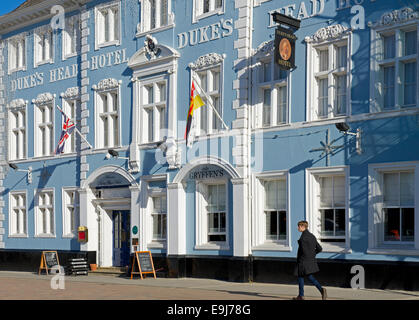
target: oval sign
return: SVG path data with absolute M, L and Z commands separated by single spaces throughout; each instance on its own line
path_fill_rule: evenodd
M 135 236 L 138 232 L 138 227 L 136 226 L 135 225 L 132 229 L 132 232 Z

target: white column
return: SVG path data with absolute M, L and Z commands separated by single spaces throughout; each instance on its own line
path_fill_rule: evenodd
M 86 226 L 88 229 L 88 243 L 81 243 L 81 251 L 98 251 L 98 226 L 97 215 L 95 209 L 95 207 L 92 203 L 94 196 L 90 189 L 79 189 L 80 205 L 80 226 Z
M 140 85 L 137 77 L 135 76 L 131 79 L 133 90 L 133 102 L 132 125 L 132 134 L 131 132 L 132 137 L 130 147 L 129 161 L 132 172 L 139 172 L 140 168 L 139 153 L 138 143 L 139 129 L 139 119 L 140 97 L 140 92 L 139 87 Z
M 186 255 L 186 205 L 185 207 L 186 199 L 186 195 L 184 187 L 182 183 L 171 183 L 167 185 L 168 189 L 168 197 L 167 199 L 168 203 L 167 222 L 167 251 L 168 255 Z
M 250 251 L 250 242 L 249 219 L 249 212 L 247 194 L 248 196 L 248 179 L 236 178 L 238 179 L 231 179 L 233 186 L 233 255 L 236 257 L 245 257 L 249 255 Z
M 140 188 L 137 186 L 131 186 L 129 188 L 131 192 L 131 213 L 130 225 L 131 239 L 134 238 L 140 238 L 141 235 L 139 225 L 140 227 Z M 133 234 L 132 230 L 134 226 L 136 226 L 138 230 L 138 234 Z M 134 252 L 134 249 L 131 243 L 131 253 Z M 137 247 L 138 251 L 139 247 Z

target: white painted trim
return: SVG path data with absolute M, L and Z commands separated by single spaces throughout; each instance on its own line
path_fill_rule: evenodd
M 202 19 L 215 15 L 223 15 L 225 12 L 225 6 L 226 6 L 225 2 L 229 0 L 223 0 L 222 8 L 216 9 L 213 10 L 206 13 L 199 13 L 203 10 L 201 10 L 202 2 L 204 0 L 193 0 L 192 11 L 192 24 L 197 23 Z M 215 5 L 215 0 L 212 0 L 214 3 Z M 198 1 L 202 1 L 199 4 Z
M 97 169 L 89 175 L 89 177 L 85 180 L 80 188 L 80 189 L 85 190 L 88 188 L 91 183 L 95 181 L 95 179 L 105 173 L 115 173 L 120 175 L 126 179 L 131 185 L 133 187 L 138 187 L 138 185 L 134 177 L 128 172 L 119 166 L 113 165 L 107 165 Z
M 67 201 L 65 200 L 66 196 L 66 192 L 71 191 L 69 192 L 74 191 L 76 194 L 76 199 L 78 199 L 78 203 L 74 203 L 73 205 L 75 210 L 75 214 L 76 212 L 78 216 L 78 225 L 80 225 L 80 198 L 78 192 L 78 187 L 62 187 L 61 190 L 61 204 L 62 210 L 61 214 L 62 218 L 62 237 L 65 238 L 76 238 L 77 236 L 77 232 L 76 234 L 70 233 L 65 233 L 65 232 L 67 228 L 67 223 L 69 223 L 66 218 L 66 211 Z
M 56 238 L 56 201 L 55 188 L 43 188 L 41 189 L 34 189 L 34 199 L 33 201 L 35 205 L 34 206 L 34 237 L 37 238 Z M 40 193 L 44 193 L 45 192 L 52 192 L 53 198 L 52 209 L 53 207 L 53 215 L 52 219 L 53 221 L 53 226 L 50 228 L 54 231 L 53 232 L 52 234 L 46 234 L 40 233 L 38 232 L 40 227 L 39 224 L 39 197 Z
M 95 51 L 96 51 L 102 48 L 110 46 L 120 46 L 122 41 L 122 21 L 121 16 L 122 18 L 121 7 L 121 2 L 120 0 L 116 0 L 116 1 L 95 6 L 94 11 L 94 18 L 95 40 Z M 104 30 L 99 30 L 98 15 L 100 10 L 115 8 L 113 7 L 117 7 L 118 11 L 119 35 L 119 39 L 107 42 L 101 43 L 99 43 L 99 32 Z
M 28 222 L 29 218 L 28 201 L 28 190 L 27 189 L 23 190 L 9 191 L 8 202 L 8 212 L 9 210 L 8 223 L 9 227 L 8 228 L 8 237 L 11 238 L 29 238 Z M 15 234 L 11 233 L 12 227 L 12 223 L 17 223 L 11 218 L 12 212 L 12 207 L 11 205 L 12 201 L 12 197 L 15 195 L 21 195 L 24 194 L 25 196 L 25 206 L 26 216 L 25 225 L 26 233 L 24 234 Z

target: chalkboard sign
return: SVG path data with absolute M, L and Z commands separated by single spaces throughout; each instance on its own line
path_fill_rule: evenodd
M 156 279 L 156 275 L 152 258 L 151 252 L 149 251 L 136 251 L 133 258 L 132 270 L 131 274 L 131 278 L 132 280 L 134 274 L 140 274 L 141 279 L 143 279 L 143 274 L 153 274 Z M 138 271 L 135 271 L 136 264 L 138 267 Z
M 57 265 L 59 265 L 59 262 L 58 255 L 57 251 L 42 251 L 41 260 L 40 266 L 38 274 L 40 274 L 42 270 L 46 270 L 47 275 L 48 274 L 48 270 Z

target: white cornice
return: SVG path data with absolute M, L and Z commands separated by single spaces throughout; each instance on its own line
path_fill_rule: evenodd
M 54 5 L 59 5 L 63 6 L 66 12 L 70 12 L 79 8 L 91 0 L 45 0 L 38 4 L 21 9 L 2 16 L 0 18 L 0 36 L 16 30 L 50 19 L 53 15 L 50 11 Z

